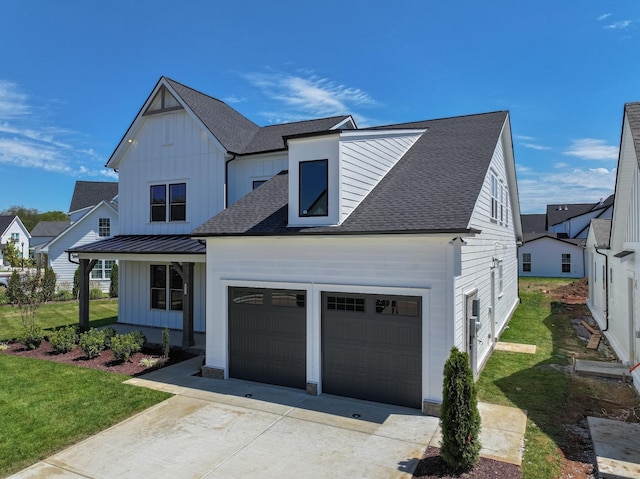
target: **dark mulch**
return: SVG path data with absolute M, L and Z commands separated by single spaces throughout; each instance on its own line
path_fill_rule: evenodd
M 521 468 L 515 465 L 485 458 L 481 458 L 472 471 L 466 473 L 458 474 L 451 473 L 445 464 L 439 453 L 440 449 L 435 447 L 428 447 L 415 470 L 413 477 L 415 479 L 521 479 Z
M 138 376 L 159 368 L 164 367 L 195 357 L 195 355 L 181 350 L 172 350 L 168 361 L 161 363 L 154 367 L 141 366 L 140 361 L 144 358 L 160 358 L 161 354 L 160 350 L 146 348 L 132 356 L 129 362 L 114 361 L 113 351 L 107 350 L 103 351 L 97 358 L 87 359 L 81 349 L 77 347 L 71 352 L 63 354 L 56 353 L 48 341 L 43 341 L 40 347 L 34 350 L 27 350 L 19 343 L 15 342 L 9 344 L 7 349 L 0 353 L 48 360 L 111 372 L 120 373 L 132 376 Z

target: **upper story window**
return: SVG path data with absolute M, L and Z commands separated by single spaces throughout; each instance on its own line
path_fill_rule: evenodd
M 167 220 L 171 222 L 176 221 L 186 221 L 186 183 L 177 183 L 171 184 L 152 185 L 150 188 L 150 220 L 153 222 L 166 222 Z
M 508 194 L 506 185 L 492 172 L 491 175 L 491 219 L 503 225 L 508 225 Z
M 15 243 L 18 243 L 20 240 L 20 233 L 18 232 L 16 233 L 11 233 L 11 241 Z
M 98 225 L 98 236 L 103 237 L 107 237 L 111 235 L 110 230 L 110 218 L 99 218 Z
M 299 217 L 328 216 L 328 159 L 321 160 L 299 162 Z

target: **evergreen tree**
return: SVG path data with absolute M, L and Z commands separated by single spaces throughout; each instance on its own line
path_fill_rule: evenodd
M 22 281 L 20 275 L 17 271 L 13 271 L 8 281 L 8 287 L 6 293 L 7 298 L 10 304 L 14 305 L 19 303 L 21 301 L 22 289 Z
M 470 471 L 478 461 L 481 445 L 479 441 L 480 423 L 480 416 L 477 403 L 477 393 L 472 371 L 469 364 L 469 355 L 453 347 L 444 368 L 443 399 L 440 418 L 442 437 L 440 454 L 447 465 L 456 472 Z
M 73 282 L 72 293 L 73 297 L 77 300 L 78 299 L 79 291 L 79 273 L 80 275 L 79 268 L 78 268 L 77 267 L 74 273 Z
M 51 267 L 46 267 L 44 273 L 42 283 L 42 301 L 45 302 L 49 301 L 53 299 L 55 293 L 56 283 L 56 275 Z
M 109 292 L 109 296 L 112 298 L 118 298 L 118 264 L 114 262 L 111 272 Z

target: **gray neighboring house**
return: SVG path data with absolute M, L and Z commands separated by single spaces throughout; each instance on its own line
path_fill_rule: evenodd
M 39 267 L 48 264 L 46 256 L 42 252 L 42 248 L 71 225 L 69 220 L 64 221 L 42 221 L 37 224 L 31 232 L 30 248 L 32 257 L 36 260 L 36 265 Z

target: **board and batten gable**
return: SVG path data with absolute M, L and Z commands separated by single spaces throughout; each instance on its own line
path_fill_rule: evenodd
M 66 251 L 73 247 L 80 246 L 108 238 L 99 235 L 99 218 L 109 218 L 110 226 L 110 237 L 114 236 L 119 234 L 119 214 L 105 202 L 101 202 L 84 215 L 81 219 L 74 223 L 51 242 L 43 251 L 47 253 L 49 260 L 49 266 L 53 268 L 57 278 L 57 288 L 71 290 L 73 285 L 73 276 L 79 265 L 69 261 L 69 257 Z M 103 291 L 109 291 L 110 279 L 97 280 L 91 279 L 91 283 L 99 284 Z
M 188 234 L 195 228 L 219 212 L 224 208 L 224 178 L 225 150 L 184 110 L 144 116 L 135 136 L 118 162 L 120 227 L 121 234 Z M 150 222 L 150 189 L 152 185 L 167 185 L 177 183 L 186 183 L 186 221 Z
M 497 143 L 479 195 L 476 201 L 468 228 L 481 231 L 474 236 L 465 238 L 461 248 L 461 256 L 460 275 L 454 278 L 454 296 L 452 300 L 454 305 L 453 342 L 459 349 L 469 351 L 469 328 L 465 317 L 466 295 L 476 291 L 480 304 L 477 352 L 476 363 L 480 369 L 488 358 L 499 335 L 507 324 L 519 303 L 518 280 L 517 242 L 521 234 L 519 205 L 515 180 L 515 168 L 509 123 L 507 119 Z M 492 217 L 492 175 L 506 188 L 502 201 L 503 212 L 502 219 Z
M 425 130 L 416 130 L 382 131 L 362 131 L 350 130 L 319 136 L 289 139 L 289 226 L 340 225 L 411 147 Z M 303 217 L 299 216 L 299 163 L 316 160 L 328 160 L 328 216 Z
M 423 297 L 422 352 L 423 398 L 437 403 L 441 400 L 442 386 L 442 366 L 448 354 L 448 325 L 451 321 L 448 300 L 452 284 L 449 279 L 452 266 L 452 248 L 449 236 L 407 235 L 344 236 L 340 235 L 315 236 L 207 237 L 207 337 L 206 366 L 228 371 L 227 288 L 233 286 L 307 290 L 307 381 L 317 382 L 321 393 L 321 292 L 326 291 L 408 295 Z

